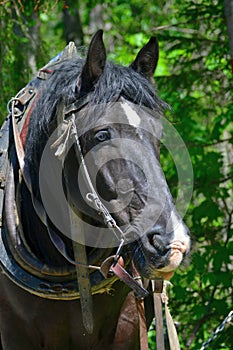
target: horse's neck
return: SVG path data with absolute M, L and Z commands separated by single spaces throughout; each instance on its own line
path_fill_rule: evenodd
M 34 254 L 42 261 L 49 266 L 58 267 L 63 267 L 68 264 L 67 262 L 57 250 L 51 241 L 49 237 L 47 227 L 43 223 L 35 211 L 32 202 L 30 193 L 24 184 L 22 184 L 21 189 L 21 209 L 22 225 L 23 233 L 28 244 Z M 65 242 L 67 239 L 67 248 L 71 249 L 68 239 L 64 238 Z M 56 229 L 57 228 L 50 228 L 56 230 Z

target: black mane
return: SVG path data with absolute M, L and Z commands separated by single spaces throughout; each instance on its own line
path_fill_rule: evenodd
M 84 59 L 78 59 L 75 61 L 67 60 L 56 66 L 48 80 L 43 83 L 37 103 L 31 114 L 28 134 L 26 142 L 25 153 L 25 157 L 26 165 L 30 168 L 37 168 L 39 164 L 42 151 L 51 132 L 56 126 L 55 118 L 58 104 L 62 100 L 66 105 L 79 99 L 79 95 L 77 89 L 77 84 L 78 78 L 82 70 L 84 63 Z M 158 97 L 154 87 L 144 76 L 136 72 L 131 68 L 118 65 L 111 62 L 107 62 L 103 73 L 92 91 L 92 99 L 90 102 L 93 106 L 100 103 L 104 104 L 116 100 L 116 98 L 121 96 L 128 100 L 137 104 L 142 105 L 154 110 L 158 113 L 161 113 L 163 109 L 168 106 Z

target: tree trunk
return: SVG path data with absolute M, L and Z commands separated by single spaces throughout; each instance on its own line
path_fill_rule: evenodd
M 40 23 L 37 12 L 33 12 L 26 16 L 17 5 L 13 4 L 11 9 L 12 13 L 12 17 L 14 21 L 13 31 L 17 38 L 15 42 L 16 60 L 16 68 L 22 75 L 22 80 L 26 82 L 31 76 L 36 74 L 37 70 L 37 54 L 41 46 L 40 33 Z
M 226 21 L 228 35 L 229 37 L 230 50 L 231 60 L 232 74 L 233 72 L 233 0 L 224 0 L 224 5 Z
M 71 41 L 73 41 L 77 47 L 84 45 L 84 38 L 80 16 L 78 8 L 78 3 L 76 0 L 74 5 L 73 3 L 72 5 L 72 1 L 65 0 L 63 6 L 63 14 L 64 32 L 64 36 L 67 44 Z
M 90 14 L 89 23 L 90 33 L 91 35 L 95 32 L 100 29 L 104 29 L 103 11 L 103 8 L 107 5 L 103 4 L 98 4 L 91 10 Z

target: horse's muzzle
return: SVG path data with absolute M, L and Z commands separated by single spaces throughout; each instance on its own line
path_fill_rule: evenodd
M 152 279 L 157 278 L 169 279 L 173 276 L 174 272 L 181 263 L 190 250 L 190 239 L 187 227 L 181 222 L 174 230 L 168 234 L 159 230 L 155 227 L 141 237 L 140 242 L 138 242 L 136 250 L 137 252 L 134 256 L 134 260 L 138 270 L 144 277 Z

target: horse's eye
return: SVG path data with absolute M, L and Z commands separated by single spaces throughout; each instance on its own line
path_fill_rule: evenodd
M 107 130 L 101 130 L 96 132 L 94 138 L 95 136 L 95 139 L 99 142 L 103 142 L 110 139 L 111 137 L 110 132 Z

